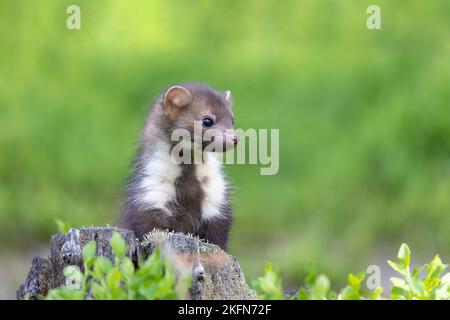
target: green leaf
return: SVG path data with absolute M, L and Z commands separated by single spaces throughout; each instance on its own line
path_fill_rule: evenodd
M 304 288 L 302 288 L 298 291 L 297 298 L 299 300 L 311 300 L 311 298 L 308 294 Z
M 93 240 L 89 241 L 83 248 L 82 257 L 83 255 L 83 261 L 88 265 L 92 264 L 94 257 L 95 259 L 96 251 L 96 242 Z
M 121 283 L 122 275 L 121 271 L 117 268 L 113 268 L 107 275 L 106 280 L 106 284 L 107 284 L 109 288 L 114 289 L 119 288 Z
M 403 243 L 400 247 L 399 251 L 397 256 L 399 264 L 405 267 L 409 267 L 410 263 L 410 258 L 411 252 L 407 244 L 405 243 Z
M 63 273 L 66 279 L 66 286 L 71 289 L 76 289 L 78 290 L 82 288 L 83 279 L 83 275 L 81 271 L 78 266 L 68 266 L 64 268 Z
M 387 261 L 387 262 L 392 269 L 393 269 L 402 275 L 406 275 L 407 273 L 406 267 L 405 267 L 402 265 L 396 263 L 390 260 Z
M 102 286 L 97 283 L 93 283 L 91 287 L 92 289 L 93 298 L 97 300 L 103 300 L 110 299 L 111 297 L 107 289 L 108 288 L 106 288 Z
M 126 250 L 127 250 L 127 246 L 125 241 L 119 232 L 114 232 L 111 238 L 111 244 L 112 250 L 116 257 L 121 257 L 125 256 Z
M 425 295 L 425 291 L 424 284 L 421 280 L 422 279 L 410 278 L 407 281 L 411 290 L 416 297 L 422 297 Z
M 397 287 L 393 286 L 391 290 L 391 299 L 394 300 L 406 300 L 408 295 L 408 294 L 404 289 Z
M 441 288 L 436 289 L 436 290 L 431 297 L 434 300 L 448 300 L 450 299 L 450 295 L 449 288 L 446 286 Z
M 402 289 L 406 291 L 410 290 L 409 289 L 407 282 L 404 279 L 395 277 L 391 277 L 390 280 L 393 285 L 394 286 Z
M 69 277 L 76 277 L 81 278 L 82 274 L 78 266 L 75 266 L 71 265 L 64 268 L 63 273 L 66 278 Z
M 102 256 L 99 256 L 94 263 L 94 269 L 93 267 L 94 277 L 97 279 L 103 279 L 106 275 L 113 267 L 113 265 L 110 259 Z
M 67 222 L 63 221 L 59 219 L 55 219 L 55 223 L 57 227 L 57 231 L 60 233 L 67 233 L 71 229 L 71 225 Z
M 414 268 L 412 271 L 412 277 L 419 278 L 419 277 L 422 272 L 427 266 L 428 265 L 424 265 L 424 266 Z
M 278 299 L 283 299 L 283 294 L 281 284 L 281 278 L 278 273 L 274 270 L 270 264 L 266 264 L 265 269 L 265 273 L 263 277 L 259 277 L 252 282 L 252 286 L 259 294 L 259 299 L 269 299 L 273 300 Z
M 134 266 L 131 260 L 127 258 L 125 258 L 123 262 L 121 270 L 122 270 L 123 276 L 127 278 L 131 278 L 133 276 L 134 272 Z
M 362 281 L 365 277 L 365 273 L 363 272 L 362 272 L 355 275 L 351 273 L 348 276 L 348 283 L 349 285 L 358 289 L 360 288 L 360 285 Z
M 446 273 L 441 279 L 441 282 L 444 284 L 450 285 L 450 272 Z
M 356 293 L 355 290 L 352 286 L 348 286 L 341 290 L 341 291 L 339 295 L 339 298 L 343 300 L 359 300 L 360 297 L 357 291 Z
M 379 300 L 381 297 L 382 291 L 383 293 L 383 288 L 381 287 L 379 287 L 374 290 L 373 291 L 370 295 L 369 299 L 372 300 Z
M 307 275 L 305 279 L 305 284 L 307 288 L 309 288 L 313 287 L 316 279 L 318 275 L 317 268 L 315 264 L 311 262 L 307 262 L 305 265 L 305 269 L 307 270 Z
M 337 300 L 338 296 L 336 292 L 332 291 L 331 291 L 328 293 L 327 300 Z
M 312 295 L 313 295 L 315 299 L 321 299 L 319 300 L 325 299 L 328 292 L 330 288 L 330 281 L 326 275 L 320 274 L 316 279 L 314 286 L 312 289 Z
M 438 254 L 433 259 L 429 265 L 427 269 L 427 278 L 430 279 L 438 279 L 442 273 L 448 266 L 448 265 L 443 264 Z
M 81 290 L 73 289 L 66 286 L 62 286 L 60 287 L 55 289 L 51 289 L 45 298 L 47 300 L 80 300 L 84 299 L 84 292 Z

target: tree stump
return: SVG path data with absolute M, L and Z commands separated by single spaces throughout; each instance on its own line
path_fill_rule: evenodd
M 138 241 L 132 231 L 110 227 L 72 229 L 67 233 L 55 234 L 51 240 L 48 258 L 35 257 L 32 262 L 30 270 L 26 279 L 17 292 L 17 299 L 37 299 L 47 294 L 49 290 L 61 286 L 67 282 L 62 272 L 66 266 L 75 265 L 81 268 L 83 264 L 82 255 L 82 247 L 91 240 L 97 241 L 97 255 L 104 256 L 113 260 L 114 256 L 109 242 L 113 232 L 119 232 L 125 240 L 128 246 L 127 256 L 135 263 L 141 258 L 145 258 L 154 252 L 155 248 L 160 248 L 161 255 L 166 257 L 172 265 L 176 274 L 180 275 L 190 273 L 191 277 L 191 286 L 187 297 L 195 300 L 210 299 L 255 299 L 256 295 L 247 285 L 242 271 L 236 259 L 229 255 L 214 244 L 206 243 L 196 237 L 179 233 L 156 230 L 149 233 L 142 242 Z

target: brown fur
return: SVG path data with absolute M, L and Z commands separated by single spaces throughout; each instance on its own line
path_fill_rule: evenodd
M 158 141 L 165 141 L 174 145 L 174 142 L 169 141 L 171 132 L 175 129 L 180 128 L 186 129 L 193 134 L 193 122 L 201 120 L 206 115 L 214 117 L 216 123 L 215 127 L 220 131 L 233 128 L 233 117 L 230 100 L 225 100 L 226 94 L 218 92 L 206 86 L 197 84 L 185 84 L 181 85 L 188 90 L 189 94 L 186 94 L 181 90 L 160 96 L 154 104 L 143 131 L 140 145 L 127 189 L 125 205 L 119 226 L 133 230 L 140 239 L 147 233 L 155 228 L 193 234 L 198 236 L 225 249 L 227 246 L 228 236 L 232 221 L 232 213 L 228 193 L 224 202 L 221 206 L 221 217 L 217 217 L 206 220 L 202 219 L 202 214 L 201 210 L 205 195 L 200 182 L 196 178 L 196 164 L 181 164 L 181 174 L 175 181 L 176 198 L 166 205 L 171 214 L 155 208 L 143 208 L 137 200 L 144 195 L 138 185 L 144 177 L 144 169 L 149 157 L 156 150 Z M 207 178 L 201 183 L 209 183 Z

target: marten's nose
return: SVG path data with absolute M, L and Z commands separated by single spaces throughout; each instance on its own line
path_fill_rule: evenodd
M 234 145 L 236 145 L 238 142 L 238 136 L 236 135 L 234 135 L 233 140 Z

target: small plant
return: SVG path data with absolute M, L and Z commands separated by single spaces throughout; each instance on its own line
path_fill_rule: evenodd
M 139 262 L 139 267 L 135 268 L 131 260 L 126 256 L 127 246 L 124 239 L 119 233 L 115 232 L 111 238 L 111 246 L 115 257 L 114 261 L 102 256 L 96 256 L 96 241 L 91 241 L 83 247 L 83 272 L 76 266 L 69 266 L 64 269 L 64 274 L 69 283 L 58 288 L 50 290 L 45 298 L 51 300 L 66 300 L 97 299 L 101 300 L 120 299 L 130 300 L 134 299 L 141 300 L 170 299 L 183 298 L 189 279 L 177 279 L 168 264 L 162 258 L 158 250 L 145 260 Z
M 448 265 L 442 263 L 439 255 L 436 255 L 429 264 L 425 264 L 424 266 L 410 270 L 410 260 L 411 252 L 409 248 L 405 243 L 399 249 L 397 262 L 388 261 L 388 264 L 403 277 L 394 277 L 390 279 L 393 285 L 391 292 L 391 299 L 400 300 L 420 299 L 421 300 L 446 300 L 450 299 L 450 272 L 441 277 L 442 274 Z M 422 273 L 425 273 L 424 277 L 420 277 Z
M 448 265 L 442 263 L 441 259 L 436 255 L 431 262 L 419 268 L 414 268 L 411 272 L 410 265 L 411 252 L 407 244 L 402 244 L 398 252 L 397 258 L 397 262 L 388 261 L 389 266 L 399 273 L 402 277 L 394 277 L 390 279 L 393 285 L 389 299 L 398 300 L 450 300 L 450 273 L 441 276 Z M 305 280 L 306 284 L 298 292 L 296 298 L 300 300 L 369 300 L 388 299 L 381 296 L 383 289 L 379 287 L 373 290 L 363 290 L 361 286 L 366 276 L 364 272 L 359 273 L 355 275 L 350 273 L 347 279 L 347 286 L 337 293 L 331 290 L 329 278 L 323 274 L 317 274 L 313 269 Z M 252 286 L 256 291 L 260 299 L 283 299 L 284 296 L 281 284 L 281 276 L 268 265 L 264 276 L 258 278 L 253 282 Z M 422 272 L 426 275 L 421 276 Z
M 336 299 L 343 300 L 377 300 L 381 298 L 381 294 L 384 288 L 379 287 L 373 290 L 365 290 L 361 288 L 361 286 L 366 277 L 365 272 L 361 272 L 355 275 L 351 273 L 348 275 L 347 282 L 347 286 L 343 289 L 342 289 Z
M 68 233 L 71 228 L 71 227 L 70 223 L 67 222 L 59 219 L 55 219 L 55 223 L 57 228 L 57 231 L 60 233 Z
M 131 260 L 126 256 L 127 248 L 126 242 L 120 234 L 115 231 L 110 241 L 112 250 L 115 256 L 114 261 L 102 256 L 96 256 L 96 241 L 91 241 L 83 247 L 83 271 L 76 266 L 69 266 L 64 269 L 64 274 L 67 280 L 67 284 L 55 289 L 50 290 L 45 299 L 55 300 L 66 299 L 99 299 L 103 300 L 116 299 L 135 299 L 144 300 L 184 298 L 190 281 L 189 277 L 176 279 L 169 264 L 162 258 L 158 250 L 146 259 L 139 261 L 139 267 L 135 268 Z M 366 290 L 361 287 L 366 277 L 364 272 L 356 274 L 350 273 L 347 278 L 347 286 L 338 292 L 331 290 L 330 280 L 326 275 L 317 273 L 315 269 L 311 269 L 305 281 L 305 286 L 301 288 L 295 296 L 290 295 L 289 299 L 310 300 L 375 300 L 382 299 L 405 300 L 450 300 L 450 273 L 443 274 L 448 265 L 443 263 L 437 254 L 430 263 L 418 268 L 411 269 L 411 252 L 407 244 L 402 244 L 398 252 L 396 262 L 388 261 L 389 266 L 401 275 L 390 279 L 393 284 L 390 297 L 385 298 L 381 296 L 383 289 L 379 287 L 373 290 Z M 265 268 L 265 274 L 253 281 L 251 286 L 257 293 L 259 299 L 271 300 L 284 299 L 288 296 L 283 291 L 280 273 L 268 263 Z
M 265 267 L 265 275 L 254 280 L 253 279 L 252 285 L 253 289 L 257 292 L 260 299 L 267 300 L 278 300 L 283 299 L 283 293 L 281 281 L 281 278 L 278 272 L 273 269 L 270 263 L 267 263 Z

